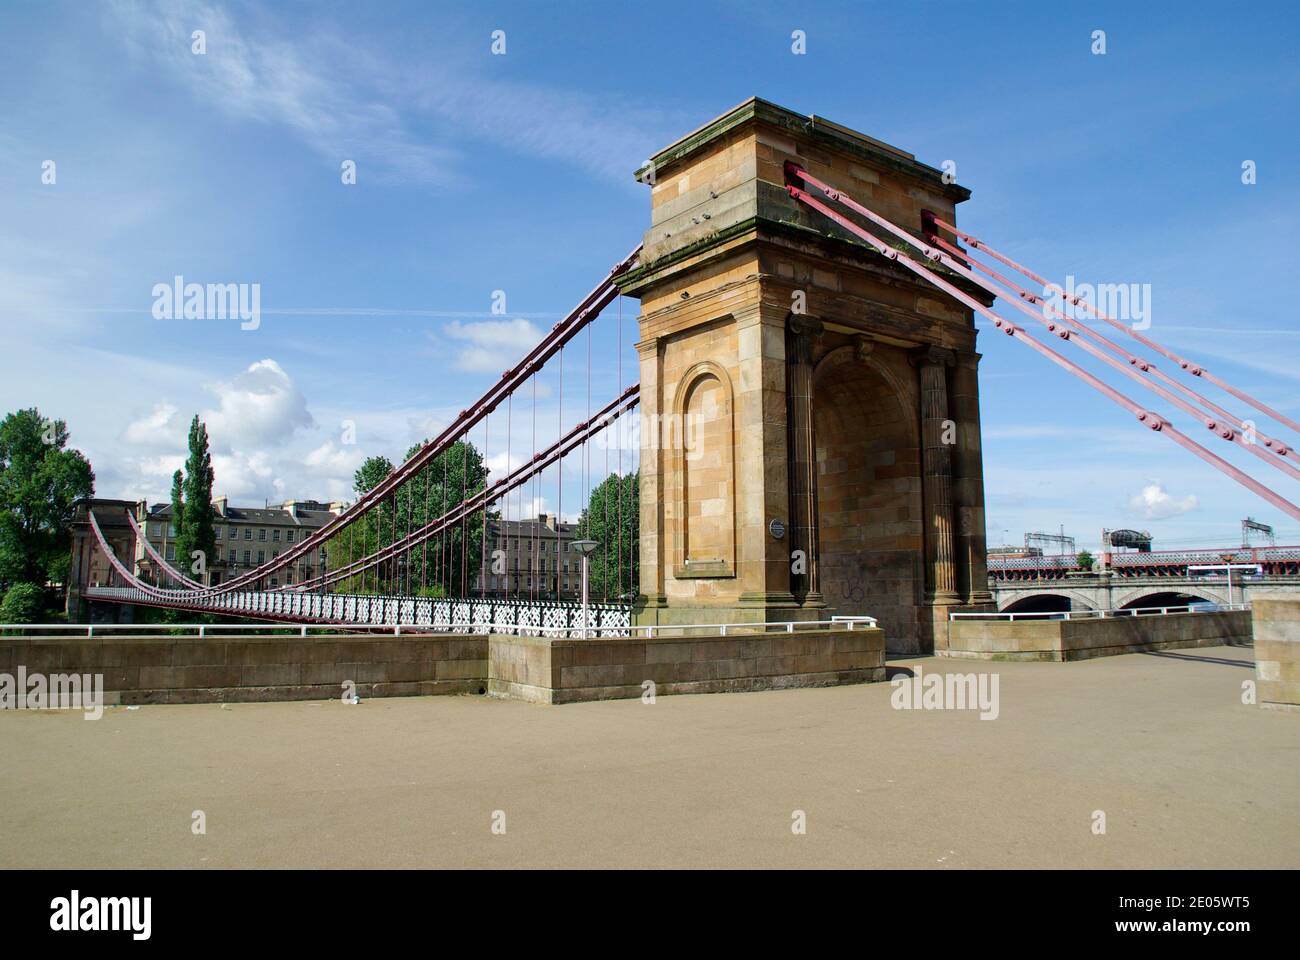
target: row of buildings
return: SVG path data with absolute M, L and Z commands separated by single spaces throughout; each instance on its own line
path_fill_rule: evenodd
M 136 575 L 149 582 L 161 584 L 169 582 L 136 537 L 127 516 L 133 517 L 154 550 L 175 568 L 189 574 L 190 561 L 176 558 L 176 531 L 170 503 L 151 506 L 145 501 L 93 499 L 79 503 L 73 521 L 71 584 L 97 585 L 110 583 L 111 566 L 97 548 L 87 517 L 92 509 L 102 531 L 116 555 Z M 345 503 L 293 500 L 260 508 L 232 507 L 224 497 L 214 501 L 217 554 L 207 560 L 207 582 L 216 585 L 278 556 L 282 550 L 302 541 L 346 508 Z M 326 560 L 314 552 L 300 559 L 295 569 L 284 572 L 284 585 L 315 577 Z
M 473 594 L 497 598 L 524 596 L 573 599 L 581 593 L 581 560 L 568 546 L 576 535 L 576 523 L 561 522 L 554 514 L 544 513 L 535 519 L 489 521 L 487 557 L 473 583 Z M 171 505 L 122 500 L 94 499 L 79 503 L 73 525 L 72 552 L 68 589 L 70 615 L 83 587 L 113 584 L 112 567 L 99 551 L 87 518 L 92 509 L 104 535 L 120 561 L 146 582 L 161 584 L 170 582 L 136 537 L 127 516 L 132 515 L 154 550 L 172 566 L 188 575 L 189 563 L 177 558 Z M 208 559 L 206 580 L 214 586 L 266 563 L 308 537 L 346 509 L 347 504 L 339 501 L 291 500 L 262 507 L 232 507 L 224 497 L 214 501 L 217 556 Z M 267 579 L 267 587 L 289 586 L 311 579 L 328 569 L 328 553 L 324 549 L 306 554 L 293 567 Z

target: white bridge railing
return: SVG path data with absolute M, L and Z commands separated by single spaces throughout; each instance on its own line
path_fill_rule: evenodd
M 0 624 L 0 637 L 7 632 L 39 634 L 51 638 L 162 635 L 178 638 L 200 639 L 237 633 L 278 636 L 324 637 L 342 635 L 395 635 L 498 632 L 469 629 L 463 625 L 443 624 L 254 624 Z M 827 620 L 799 621 L 770 621 L 749 623 L 675 624 L 611 627 L 594 626 L 586 631 L 586 638 L 645 636 L 650 638 L 700 635 L 739 636 L 773 632 L 792 632 L 804 628 L 842 628 L 850 630 L 875 627 L 876 619 L 864 616 L 838 616 Z M 559 632 L 545 628 L 538 635 L 583 638 L 583 631 L 578 627 Z
M 1162 615 L 1178 613 L 1208 613 L 1250 609 L 1249 603 L 1230 603 L 1202 602 L 1192 604 L 1154 607 L 1069 611 L 1007 612 L 954 612 L 949 614 L 949 620 L 966 619 L 991 620 L 1046 619 L 1101 619 L 1127 617 L 1143 615 Z
M 789 631 L 803 627 L 875 627 L 876 619 L 866 616 L 835 616 L 828 620 L 737 623 L 667 624 L 632 626 L 629 606 L 598 603 L 588 604 L 588 622 L 584 625 L 582 606 L 578 602 L 453 599 L 447 600 L 389 596 L 327 595 L 284 592 L 255 592 L 223 594 L 200 602 L 160 604 L 157 597 L 133 587 L 88 587 L 83 594 L 86 598 L 144 605 L 158 605 L 219 614 L 300 622 L 294 626 L 279 628 L 302 636 L 346 630 L 400 634 L 404 633 L 497 634 L 582 638 L 713 634 L 725 636 L 756 632 Z M 95 636 L 113 632 L 174 632 L 187 627 L 173 624 L 102 624 L 98 625 L 45 625 L 13 629 L 66 630 L 79 631 L 73 635 Z M 193 624 L 196 637 L 243 631 L 267 632 L 274 624 L 212 625 Z
M 582 605 L 578 602 L 421 598 L 417 597 L 298 593 L 286 591 L 233 592 L 188 601 L 183 595 L 162 599 L 138 588 L 94 586 L 83 591 L 85 598 L 235 616 L 297 622 L 395 628 L 395 632 L 416 630 L 479 634 L 493 633 L 552 636 L 567 635 L 583 629 Z M 588 607 L 589 629 L 624 635 L 630 625 L 630 606 L 592 602 Z

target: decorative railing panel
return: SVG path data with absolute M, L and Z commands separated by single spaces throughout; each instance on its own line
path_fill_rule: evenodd
M 199 599 L 185 591 L 144 590 L 136 587 L 89 587 L 83 593 L 88 599 L 247 615 L 257 618 L 312 623 L 360 624 L 378 626 L 424 627 L 466 634 L 499 633 L 557 637 L 582 635 L 583 628 L 581 604 L 574 602 L 507 600 L 432 600 L 420 598 L 306 594 L 278 592 L 237 592 Z M 590 628 L 600 628 L 604 636 L 626 636 L 631 625 L 630 607 L 594 602 L 589 605 Z

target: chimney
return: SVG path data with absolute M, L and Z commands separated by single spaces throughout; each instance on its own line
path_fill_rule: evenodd
M 227 513 L 228 501 L 228 496 L 222 496 L 215 499 L 214 504 L 215 511 L 218 516 L 225 517 Z

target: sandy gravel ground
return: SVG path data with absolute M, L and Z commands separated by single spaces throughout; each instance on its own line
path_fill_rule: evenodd
M 1254 678 L 1250 649 L 1210 648 L 1062 664 L 952 662 L 925 658 L 890 662 L 941 672 L 989 671 L 999 673 L 1000 717 L 990 722 L 974 712 L 893 710 L 889 684 L 745 694 L 693 696 L 548 707 L 477 697 L 222 705 L 114 707 L 93 723 L 74 713 L 0 712 L 0 867 L 461 867 L 561 866 L 890 867 L 1300 867 L 1300 716 L 1241 704 L 1241 681 Z M 196 809 L 206 816 L 205 836 L 190 829 Z M 791 832 L 796 810 L 806 814 L 806 834 Z M 1106 812 L 1106 834 L 1091 831 L 1097 810 Z M 504 813 L 505 834 L 492 833 L 495 811 Z

